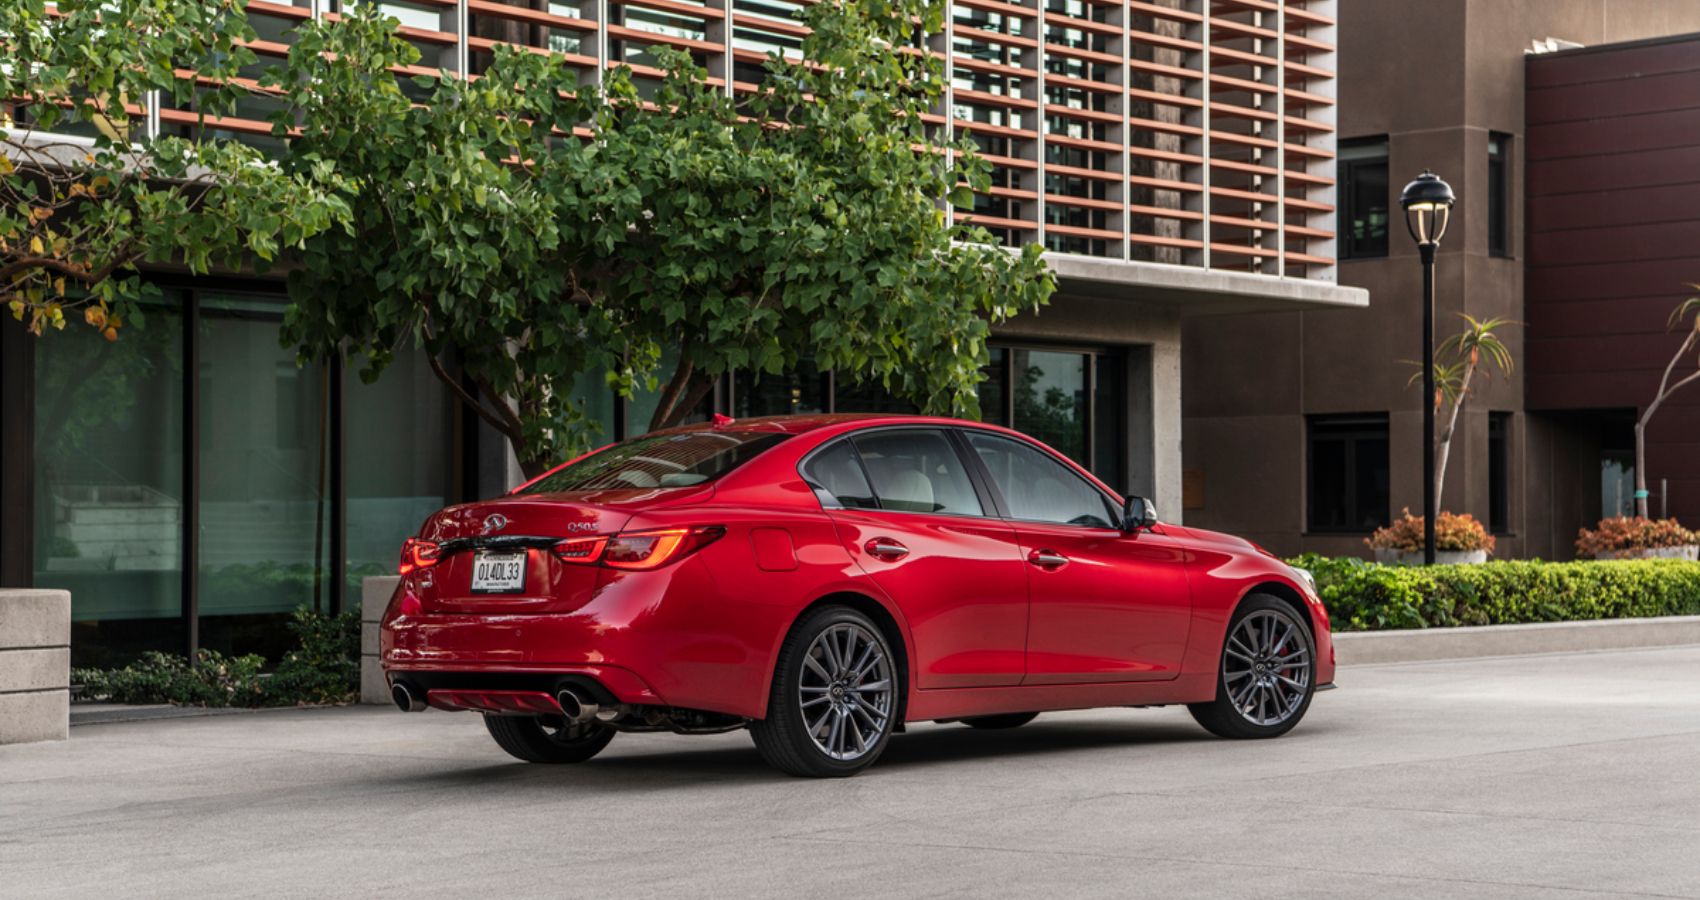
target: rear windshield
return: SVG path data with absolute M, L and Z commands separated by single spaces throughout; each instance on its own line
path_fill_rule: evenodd
M 545 476 L 526 488 L 522 493 L 534 494 L 611 489 L 683 487 L 707 482 L 734 469 L 787 438 L 788 434 L 752 431 L 701 431 L 636 438 L 604 449 Z

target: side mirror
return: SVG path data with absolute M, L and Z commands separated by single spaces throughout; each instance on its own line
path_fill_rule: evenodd
M 1143 497 L 1129 495 L 1124 502 L 1122 527 L 1124 531 L 1130 532 L 1154 526 L 1158 521 L 1157 513 L 1154 504 L 1149 500 Z

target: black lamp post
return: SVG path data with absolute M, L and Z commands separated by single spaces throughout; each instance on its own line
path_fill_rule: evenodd
M 1449 185 L 1431 172 L 1426 170 L 1403 189 L 1400 201 L 1405 211 L 1408 229 L 1419 250 L 1423 274 L 1423 431 L 1424 563 L 1432 566 L 1436 560 L 1435 535 L 1438 499 L 1435 492 L 1434 321 L 1434 273 L 1437 248 L 1446 230 L 1455 197 Z

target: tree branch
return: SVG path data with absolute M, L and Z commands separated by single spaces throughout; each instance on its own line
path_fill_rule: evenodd
M 427 358 L 433 372 L 461 401 L 471 408 L 479 417 L 518 445 L 520 436 L 509 431 L 508 426 L 493 413 L 487 410 L 479 400 L 467 391 L 456 379 L 452 377 L 434 354 L 427 353 Z

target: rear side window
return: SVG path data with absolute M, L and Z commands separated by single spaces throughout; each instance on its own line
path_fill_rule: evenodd
M 804 478 L 820 497 L 824 506 L 851 509 L 876 509 L 878 505 L 854 450 L 848 440 L 840 440 L 818 452 L 808 460 L 803 469 Z
M 724 475 L 789 437 L 782 433 L 751 431 L 699 431 L 640 437 L 607 448 L 549 474 L 526 488 L 523 494 L 543 494 L 556 492 L 684 487 L 703 483 Z
M 984 512 L 958 453 L 943 431 L 927 429 L 899 429 L 858 435 L 852 438 L 881 509 L 896 511 L 981 516 Z

